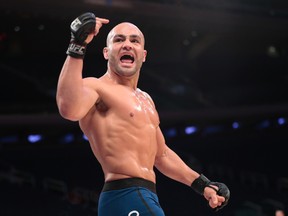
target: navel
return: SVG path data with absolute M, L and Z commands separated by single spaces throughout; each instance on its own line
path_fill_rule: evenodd
M 134 117 L 134 113 L 132 112 L 130 112 L 130 117 Z

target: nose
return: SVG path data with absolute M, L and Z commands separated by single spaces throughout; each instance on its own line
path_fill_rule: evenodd
M 123 49 L 127 50 L 131 50 L 132 49 L 132 45 L 130 41 L 129 40 L 125 40 L 123 44 Z

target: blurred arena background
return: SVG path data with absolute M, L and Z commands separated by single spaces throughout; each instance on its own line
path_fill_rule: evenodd
M 0 216 L 26 215 L 37 216 L 52 216 L 96 215 L 98 195 L 103 183 L 103 176 L 98 163 L 92 154 L 88 143 L 76 123 L 67 121 L 61 118 L 56 107 L 55 95 L 58 76 L 66 56 L 65 52 L 70 39 L 69 25 L 74 18 L 84 12 L 90 11 L 101 17 L 110 19 L 110 24 L 104 27 L 88 48 L 85 59 L 84 76 L 100 76 L 106 71 L 106 65 L 102 53 L 108 31 L 116 24 L 123 21 L 129 21 L 138 25 L 146 37 L 147 60 L 142 69 L 139 86 L 153 97 L 159 112 L 162 127 L 168 145 L 178 153 L 192 167 L 199 172 L 203 172 L 211 179 L 224 182 L 231 188 L 231 200 L 229 205 L 217 214 L 209 210 L 204 200 L 184 185 L 179 184 L 157 173 L 160 203 L 168 216 L 208 216 L 213 215 L 236 216 L 273 216 L 277 209 L 287 210 L 288 200 L 288 172 L 287 168 L 288 120 L 288 2 L 284 0 L 146 0 L 77 0 L 71 1 L 1 0 L 0 15 L 0 69 L 1 73 L 0 140 Z

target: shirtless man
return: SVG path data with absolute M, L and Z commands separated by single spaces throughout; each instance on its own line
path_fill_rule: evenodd
M 186 165 L 177 154 L 166 145 L 163 135 L 159 126 L 159 117 L 152 99 L 148 94 L 137 87 L 141 67 L 146 58 L 147 52 L 144 47 L 145 39 L 141 31 L 131 23 L 120 23 L 111 30 L 107 37 L 107 43 L 103 51 L 104 57 L 107 61 L 107 72 L 99 78 L 92 77 L 82 78 L 83 60 L 87 45 L 99 32 L 102 25 L 108 24 L 109 20 L 97 17 L 92 13 L 87 12 L 77 17 L 71 24 L 71 40 L 67 52 L 67 57 L 60 74 L 57 89 L 57 104 L 61 115 L 66 119 L 79 122 L 80 127 L 89 140 L 93 153 L 101 165 L 105 178 L 104 186 L 99 199 L 98 216 L 146 216 L 150 215 L 163 216 L 164 212 L 160 206 L 156 192 L 156 180 L 154 166 L 162 173 L 172 179 L 187 185 L 206 198 L 211 208 L 218 210 L 226 205 L 231 193 L 225 184 L 208 180 L 203 174 L 199 174 Z

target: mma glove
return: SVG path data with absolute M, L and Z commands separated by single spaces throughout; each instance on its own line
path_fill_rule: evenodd
M 90 12 L 87 12 L 79 16 L 72 22 L 70 26 L 71 34 L 71 38 L 66 54 L 72 57 L 80 59 L 83 59 L 85 55 L 87 44 L 85 41 L 87 39 L 88 35 L 92 33 L 95 29 L 96 23 L 96 18 L 94 14 Z
M 230 191 L 227 186 L 223 183 L 216 182 L 212 182 L 206 177 L 202 174 L 199 177 L 192 182 L 191 187 L 194 191 L 203 196 L 205 187 L 209 187 L 213 189 L 217 192 L 217 195 L 222 196 L 226 199 L 225 200 L 222 204 L 222 205 L 215 208 L 215 211 L 217 211 L 221 209 L 227 205 L 230 197 Z M 218 191 L 216 188 L 212 187 L 214 186 L 218 187 Z

